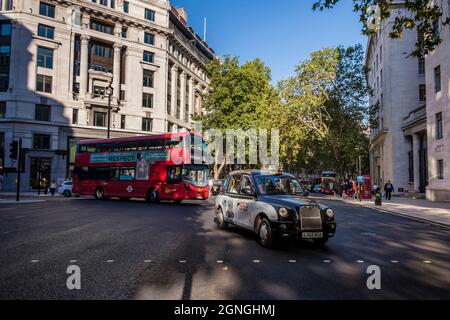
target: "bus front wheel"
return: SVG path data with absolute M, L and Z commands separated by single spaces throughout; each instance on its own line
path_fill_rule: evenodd
M 95 198 L 99 200 L 105 199 L 104 198 L 104 190 L 101 188 L 97 188 L 95 192 Z
M 151 189 L 148 193 L 147 197 L 147 201 L 151 203 L 158 203 L 159 201 L 159 195 L 157 190 L 155 189 Z

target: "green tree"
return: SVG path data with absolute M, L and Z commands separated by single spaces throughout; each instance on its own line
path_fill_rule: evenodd
M 360 156 L 365 158 L 368 151 L 368 116 L 367 98 L 369 91 L 365 80 L 364 51 L 361 45 L 347 48 L 328 48 L 313 52 L 308 60 L 301 63 L 296 67 L 296 75 L 280 83 L 279 88 L 284 110 L 278 120 L 281 130 L 281 156 L 283 163 L 289 166 L 300 166 L 310 169 L 325 169 L 332 168 L 342 174 L 354 174 L 356 161 Z
M 266 110 L 273 107 L 278 104 L 278 97 L 276 91 L 270 83 L 271 79 L 270 70 L 260 59 L 253 60 L 240 65 L 238 57 L 232 57 L 226 56 L 223 60 L 219 59 L 213 60 L 208 66 L 207 71 L 210 82 L 210 91 L 203 97 L 205 113 L 201 116 L 193 118 L 197 121 L 202 121 L 204 129 L 214 129 L 221 130 L 224 134 L 227 129 L 242 130 L 255 129 L 262 128 L 265 124 Z M 214 175 L 217 180 L 225 165 L 225 160 L 214 165 Z
M 376 33 L 376 29 L 370 27 L 376 24 L 378 18 L 382 21 L 390 18 L 392 13 L 391 9 L 401 6 L 405 7 L 408 11 L 399 14 L 394 17 L 394 22 L 393 27 L 390 33 L 390 38 L 401 38 L 405 30 L 409 30 L 416 29 L 421 36 L 416 43 L 416 49 L 411 54 L 415 56 L 424 56 L 433 50 L 442 40 L 440 36 L 434 32 L 434 26 L 436 22 L 442 21 L 443 26 L 449 24 L 450 20 L 448 16 L 444 17 L 443 10 L 438 1 L 422 0 L 404 0 L 402 4 L 395 3 L 395 0 L 352 0 L 354 11 L 358 13 L 363 26 L 362 30 L 365 35 L 372 35 Z M 337 3 L 342 2 L 341 0 L 317 0 L 313 5 L 313 10 L 321 10 L 334 8 Z

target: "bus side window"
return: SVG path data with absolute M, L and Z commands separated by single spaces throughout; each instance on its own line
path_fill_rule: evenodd
M 112 167 L 114 168 L 111 168 L 110 173 L 110 180 L 114 181 L 118 181 L 119 179 L 120 168 L 116 167 Z
M 181 180 L 181 166 L 169 166 L 167 169 L 167 183 L 172 184 L 178 184 Z
M 135 174 L 135 168 L 131 167 L 129 168 L 121 168 L 120 173 L 120 178 L 119 176 L 120 181 L 130 181 L 134 180 Z

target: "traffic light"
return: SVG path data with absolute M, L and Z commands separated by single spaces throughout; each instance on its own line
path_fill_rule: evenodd
M 19 145 L 18 141 L 12 141 L 14 142 L 10 143 L 10 153 L 9 157 L 13 160 L 17 160 L 18 156 L 18 145 Z

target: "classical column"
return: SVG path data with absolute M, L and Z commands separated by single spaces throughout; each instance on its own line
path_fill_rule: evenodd
M 415 134 L 412 135 L 413 139 L 412 149 L 413 157 L 413 163 L 414 183 L 414 190 L 415 192 L 419 192 L 420 188 L 420 156 L 419 152 L 420 148 L 420 139 L 421 139 L 420 135 L 419 135 L 415 133 Z
M 81 47 L 80 68 L 80 86 L 79 93 L 80 97 L 84 98 L 86 94 L 87 90 L 88 78 L 88 55 L 89 41 L 90 37 L 82 34 L 81 39 Z
M 121 66 L 120 62 L 121 50 L 121 45 L 120 45 L 116 43 L 113 45 L 114 49 L 114 54 L 113 59 L 114 57 L 113 66 L 113 84 L 112 82 L 113 90 L 113 97 L 117 99 L 120 95 L 120 72 Z
M 180 93 L 181 96 L 180 101 L 180 106 L 181 104 L 180 111 L 180 120 L 184 121 L 185 117 L 184 115 L 185 113 L 186 95 L 186 73 L 183 71 L 181 74 Z
M 188 122 L 191 122 L 191 115 L 193 114 L 194 104 L 194 81 L 191 76 L 191 78 L 189 80 L 189 93 L 188 97 L 189 105 L 189 109 Z
M 174 116 L 175 116 L 176 112 L 177 96 L 177 85 L 178 71 L 178 67 L 174 65 L 173 65 L 170 72 L 172 72 L 171 79 L 172 84 L 171 85 L 172 94 L 171 92 L 172 99 L 171 102 L 171 115 Z

